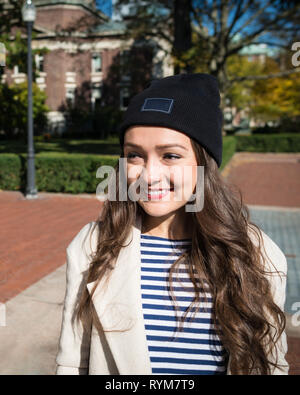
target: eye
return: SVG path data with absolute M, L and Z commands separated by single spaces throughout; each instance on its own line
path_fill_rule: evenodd
M 181 157 L 178 155 L 173 154 L 169 153 L 166 153 L 164 156 L 164 158 L 172 160 L 180 159 Z M 139 154 L 132 152 L 131 152 L 127 154 L 127 158 L 132 159 L 133 159 L 137 156 L 141 156 Z
M 173 154 L 165 154 L 165 156 L 170 158 L 173 159 L 180 159 L 181 157 L 177 155 Z
M 133 158 L 139 154 L 133 153 L 128 153 L 127 156 L 129 158 Z

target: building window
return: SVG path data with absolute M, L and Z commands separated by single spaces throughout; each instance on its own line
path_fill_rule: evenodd
M 92 55 L 92 64 L 91 69 L 92 73 L 102 72 L 102 61 L 101 54 L 99 53 L 95 53 L 93 54 Z
M 35 57 L 36 70 L 42 72 L 44 71 L 44 56 L 42 55 L 36 54 Z
M 66 88 L 66 99 L 67 103 L 71 105 L 73 108 L 75 101 L 75 94 L 76 88 L 71 87 L 67 87 L 69 88 Z
M 18 65 L 14 65 L 13 71 L 14 69 L 13 73 L 14 75 L 18 75 L 19 73 L 19 66 Z
M 14 79 L 14 83 L 18 84 L 26 81 L 26 74 L 21 72 L 19 67 L 18 65 L 14 65 L 13 70 L 12 78 Z
M 130 95 L 129 90 L 130 89 L 126 87 L 122 87 L 120 93 L 120 109 L 122 110 L 126 110 L 129 104 Z
M 130 67 L 129 63 L 130 59 L 130 50 L 124 50 L 121 52 L 120 59 L 121 72 L 122 76 L 121 77 L 123 81 L 130 81 L 131 77 L 130 76 Z
M 91 92 L 91 100 L 92 110 L 94 110 L 101 105 L 102 91 L 102 87 L 100 86 L 93 86 Z
M 130 55 L 130 50 L 123 50 L 121 53 L 121 66 L 125 66 L 128 63 Z

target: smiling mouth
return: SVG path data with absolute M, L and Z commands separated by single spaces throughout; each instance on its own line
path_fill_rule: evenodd
M 164 189 L 148 190 L 147 197 L 148 199 L 153 200 L 159 200 L 161 199 L 168 194 L 173 191 L 172 187 L 171 189 Z

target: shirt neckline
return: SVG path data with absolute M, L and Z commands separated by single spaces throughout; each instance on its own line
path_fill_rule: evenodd
M 167 238 L 156 236 L 151 235 L 147 235 L 143 233 L 141 233 L 141 237 L 142 236 L 146 238 L 150 238 L 148 239 L 152 238 L 155 239 L 168 241 L 172 242 L 176 242 L 187 241 L 191 242 L 192 240 L 191 238 L 181 239 L 173 239 Z

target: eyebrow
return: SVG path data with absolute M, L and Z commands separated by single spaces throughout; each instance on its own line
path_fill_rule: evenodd
M 164 145 L 156 145 L 156 148 L 161 149 L 175 147 L 179 147 L 187 151 L 189 150 L 185 147 L 179 144 L 166 144 Z M 126 146 L 130 146 L 138 148 L 144 148 L 136 144 L 132 143 L 126 143 L 125 142 L 124 147 Z

